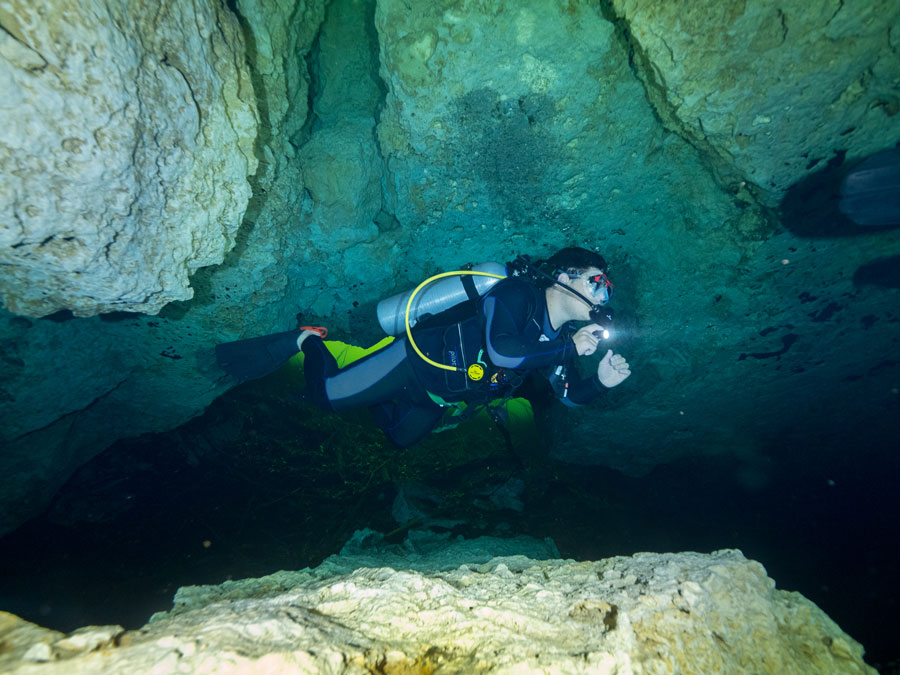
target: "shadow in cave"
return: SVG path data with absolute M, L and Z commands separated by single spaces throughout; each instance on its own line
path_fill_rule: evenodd
M 853 284 L 857 287 L 868 285 L 873 285 L 885 288 L 900 288 L 900 255 L 895 255 L 878 259 L 859 267 L 855 272 L 853 278 Z
M 789 188 L 779 206 L 781 220 L 785 227 L 798 237 L 811 238 L 835 238 L 860 235 L 885 230 L 895 229 L 898 225 L 859 225 L 841 210 L 842 182 L 862 165 L 887 154 L 892 156 L 896 155 L 896 151 L 890 149 L 850 163 L 845 163 L 846 150 L 837 151 L 821 170 L 809 175 Z M 881 196 L 896 202 L 896 197 L 886 188 Z M 844 207 L 844 211 L 851 210 L 862 208 L 856 204 Z M 865 195 L 859 200 L 865 202 Z

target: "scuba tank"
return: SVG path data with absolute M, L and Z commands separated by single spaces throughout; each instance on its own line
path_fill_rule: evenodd
M 478 296 L 482 296 L 502 278 L 507 276 L 507 269 L 505 265 L 495 262 L 487 262 L 470 267 L 472 271 L 480 274 L 470 274 L 448 273 L 447 277 L 431 283 L 423 288 L 409 290 L 380 301 L 377 306 L 377 316 L 382 329 L 389 335 L 401 335 L 407 331 L 406 312 L 409 305 L 409 328 L 426 315 L 434 315 L 472 298 L 467 290 L 467 286 L 471 281 Z M 415 294 L 412 304 L 409 304 L 410 297 Z

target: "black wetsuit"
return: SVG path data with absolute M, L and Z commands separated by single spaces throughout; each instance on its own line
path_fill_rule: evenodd
M 325 408 L 336 411 L 367 405 L 373 412 L 380 425 L 397 445 L 406 448 L 424 438 L 443 416 L 444 408 L 437 402 L 477 404 L 510 395 L 529 372 L 541 372 L 548 377 L 558 398 L 568 405 L 581 405 L 591 402 L 605 389 L 596 376 L 581 378 L 576 374 L 573 362 L 577 352 L 566 325 L 553 330 L 548 317 L 544 291 L 521 279 L 509 278 L 499 282 L 477 302 L 476 315 L 448 325 L 433 325 L 440 315 L 413 327 L 413 337 L 420 350 L 429 358 L 438 362 L 465 368 L 479 362 L 485 366 L 485 377 L 474 383 L 465 373 L 439 369 L 421 359 L 403 337 L 343 369 L 338 369 L 336 362 L 321 340 L 312 335 L 303 342 L 307 387 L 312 398 Z

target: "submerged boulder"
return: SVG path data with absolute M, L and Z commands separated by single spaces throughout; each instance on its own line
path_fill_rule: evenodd
M 710 553 L 643 553 L 593 562 L 560 561 L 552 543 L 523 538 L 462 540 L 418 533 L 402 546 L 381 544 L 376 533 L 362 532 L 346 550 L 315 568 L 211 586 L 180 588 L 172 612 L 157 614 L 139 630 L 125 631 L 119 626 L 81 628 L 67 636 L 28 623 L 10 614 L 0 615 L 0 634 L 5 646 L 0 665 L 8 673 L 275 672 L 289 673 L 448 672 L 596 672 L 637 673 L 680 672 L 875 673 L 862 659 L 863 649 L 802 594 L 778 590 L 761 565 L 733 549 Z

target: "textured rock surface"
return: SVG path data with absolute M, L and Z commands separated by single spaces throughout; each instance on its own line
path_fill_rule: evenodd
M 836 0 L 814 3 L 773 4 L 735 0 L 712 4 L 662 3 L 645 0 L 612 0 L 617 14 L 625 20 L 648 92 L 663 120 L 674 130 L 698 146 L 723 173 L 724 179 L 753 181 L 768 199 L 779 198 L 790 186 L 814 170 L 823 168 L 838 153 L 846 151 L 851 159 L 867 155 L 900 141 L 900 127 L 896 116 L 900 109 L 900 40 L 895 29 L 900 21 L 900 5 L 890 0 L 854 4 Z
M 446 670 L 456 672 L 582 672 L 637 673 L 687 672 L 874 673 L 862 660 L 862 648 L 803 595 L 777 590 L 761 565 L 732 550 L 713 553 L 651 554 L 586 563 L 547 558 L 553 547 L 534 542 L 486 540 L 453 543 L 453 553 L 425 541 L 398 550 L 345 551 L 313 569 L 209 587 L 180 589 L 173 612 L 155 615 L 143 629 L 126 632 L 116 626 L 84 628 L 65 638 L 9 615 L 0 615 L 0 634 L 6 646 L 0 664 L 9 673 L 180 672 L 400 672 Z M 540 558 L 490 556 L 517 548 Z M 381 557 L 392 565 L 372 566 Z
M 393 225 L 393 220 L 382 212 L 383 165 L 375 133 L 376 116 L 382 97 L 377 61 L 377 38 L 371 22 L 376 8 L 374 0 L 341 0 L 330 3 L 319 38 L 315 63 L 316 73 L 310 136 L 300 151 L 299 160 L 308 197 L 304 205 L 309 213 L 304 225 L 309 242 L 300 255 L 302 263 L 317 272 L 324 263 L 328 270 L 324 280 L 329 292 L 320 294 L 308 308 L 314 314 L 338 318 L 351 301 L 346 295 L 346 289 L 364 279 L 366 283 L 381 286 L 390 282 L 394 272 L 391 262 L 402 258 L 404 234 L 397 227 L 386 233 L 385 229 Z
M 0 8 L 0 79 L 4 91 L 0 132 L 0 262 L 4 267 L 0 290 L 4 305 L 17 314 L 39 317 L 67 308 L 80 317 L 119 310 L 155 313 L 168 302 L 192 298 L 188 276 L 200 267 L 220 263 L 232 246 L 251 192 L 246 178 L 255 172 L 256 105 L 237 22 L 218 0 L 158 7 L 151 3 L 94 2 L 4 2 Z
M 611 255 L 634 242 L 631 226 L 638 218 L 647 231 L 664 229 L 666 217 L 638 208 L 646 203 L 679 201 L 686 180 L 670 170 L 674 164 L 704 174 L 691 149 L 669 137 L 659 126 L 610 23 L 593 7 L 571 4 L 569 13 L 553 3 L 538 2 L 437 5 L 426 1 L 386 0 L 377 4 L 376 23 L 380 36 L 382 72 L 388 91 L 378 133 L 389 170 L 387 198 L 400 223 L 415 229 L 411 273 L 416 278 L 436 266 L 492 258 L 504 260 L 516 252 L 545 251 L 572 241 L 589 242 Z M 730 217 L 729 204 L 708 180 L 690 180 L 694 189 L 722 221 Z
M 168 429 L 193 417 L 229 385 L 213 364 L 212 345 L 229 338 L 290 327 L 298 306 L 284 303 L 308 283 L 296 266 L 296 256 L 306 239 L 303 230 L 293 226 L 302 210 L 303 185 L 291 139 L 299 143 L 307 116 L 306 54 L 315 39 L 324 14 L 324 0 L 285 6 L 246 0 L 241 5 L 240 27 L 252 66 L 253 87 L 260 116 L 257 152 L 262 160 L 257 175 L 249 178 L 255 193 L 246 215 L 253 225 L 242 228 L 224 264 L 198 270 L 190 280 L 196 294 L 191 302 L 168 305 L 156 318 L 124 313 L 66 320 L 32 320 L 0 310 L 0 417 L 5 422 L 0 428 L 0 531 L 7 531 L 43 509 L 57 488 L 82 464 L 119 438 Z M 314 287 L 306 291 L 309 302 L 318 295 Z M 214 174 L 203 179 L 216 182 Z

